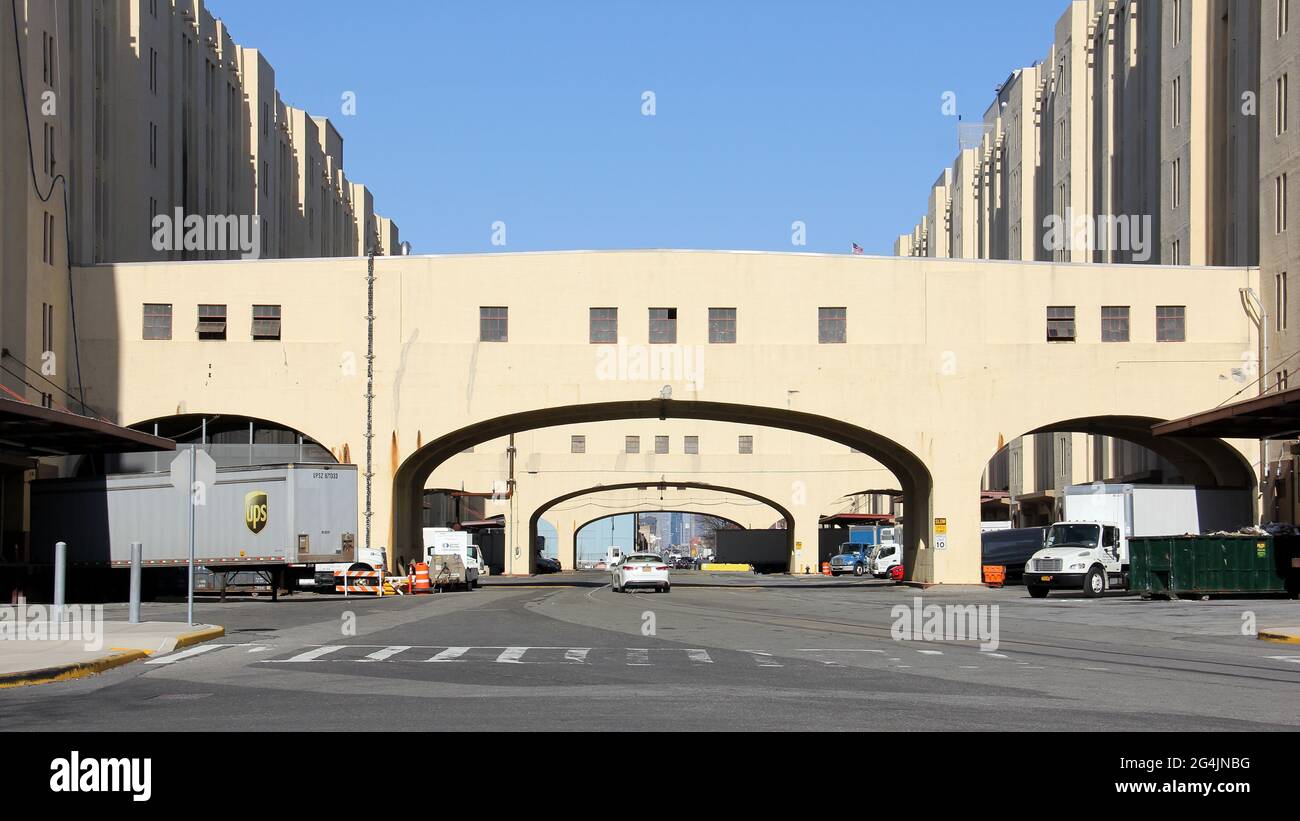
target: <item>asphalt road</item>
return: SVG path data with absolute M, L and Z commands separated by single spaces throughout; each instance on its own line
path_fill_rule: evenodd
M 1300 603 L 1283 600 L 1144 601 L 1123 595 L 1094 600 L 1067 595 L 1032 601 L 1021 588 L 916 590 L 854 579 L 730 577 L 678 572 L 672 594 L 614 594 L 602 574 L 590 573 L 522 580 L 497 580 L 476 592 L 376 599 L 305 595 L 272 604 L 265 599 L 199 603 L 197 618 L 228 628 L 223 639 L 82 680 L 0 691 L 0 730 L 263 730 L 267 729 L 528 730 L 928 729 L 933 730 L 1271 730 L 1299 728 L 1300 647 L 1270 644 L 1242 634 L 1252 615 L 1260 625 L 1300 623 Z M 997 648 L 970 641 L 895 640 L 896 606 L 911 607 L 920 604 L 996 606 Z M 183 619 L 183 604 L 145 604 L 146 620 Z

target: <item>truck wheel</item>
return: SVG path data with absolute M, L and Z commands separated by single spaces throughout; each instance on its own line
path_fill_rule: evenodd
M 1028 585 L 1027 588 L 1029 594 L 1032 598 L 1039 599 L 1046 598 L 1049 594 L 1049 588 L 1041 586 Z
M 865 574 L 865 570 L 862 564 L 856 564 L 853 571 L 854 576 L 859 577 Z
M 1093 567 L 1088 573 L 1084 580 L 1083 592 L 1086 597 L 1093 598 L 1099 597 L 1105 592 L 1106 580 L 1104 572 L 1097 567 Z

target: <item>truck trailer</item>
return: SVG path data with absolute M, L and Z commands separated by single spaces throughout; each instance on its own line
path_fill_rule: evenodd
M 1234 530 L 1253 521 L 1249 491 L 1242 489 L 1207 489 L 1188 486 L 1097 483 L 1064 488 L 1064 520 L 1048 527 L 1041 550 L 1034 553 L 1025 566 L 1024 580 L 1031 597 L 1045 598 L 1052 589 L 1080 590 L 1088 597 L 1099 597 L 1107 590 L 1129 590 L 1129 539 L 1141 537 L 1174 536 Z
M 69 567 L 112 569 L 129 567 L 131 542 L 142 542 L 143 568 L 175 568 L 188 566 L 190 519 L 193 508 L 195 565 L 220 573 L 261 570 L 280 581 L 292 567 L 300 574 L 327 573 L 332 590 L 334 569 L 379 569 L 383 567 L 382 550 L 366 557 L 357 545 L 357 468 L 349 464 L 293 464 L 215 468 L 214 478 L 190 489 L 188 453 L 181 453 L 166 472 L 110 475 L 92 478 L 41 480 L 31 483 L 32 551 L 37 563 L 52 564 L 55 542 L 67 542 Z

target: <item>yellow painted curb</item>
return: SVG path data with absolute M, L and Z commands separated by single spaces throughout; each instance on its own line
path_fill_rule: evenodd
M 1300 644 L 1300 636 L 1290 634 L 1273 632 L 1259 631 L 1256 636 L 1260 640 L 1278 643 L 1296 644 Z
M 225 636 L 224 627 L 216 626 L 184 634 L 178 637 L 173 650 L 178 650 L 208 641 Z
M 146 657 L 150 654 L 141 650 L 131 650 L 87 662 L 37 670 L 0 675 L 0 689 L 42 684 L 81 678 L 96 674 Z
M 701 571 L 706 572 L 751 572 L 751 566 L 739 564 L 705 564 L 701 566 Z

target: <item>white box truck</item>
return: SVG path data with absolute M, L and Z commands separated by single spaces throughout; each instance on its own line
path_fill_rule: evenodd
M 1052 589 L 1078 590 L 1090 597 L 1100 596 L 1107 590 L 1129 589 L 1129 561 L 1128 542 L 1129 538 L 1194 534 L 1237 529 L 1253 522 L 1249 492 L 1241 489 L 1206 489 L 1189 486 L 1097 483 L 1064 488 L 1064 520 L 1048 527 L 1042 549 L 1032 554 L 1026 565 L 1023 579 L 1032 598 L 1045 598 Z
M 486 564 L 479 548 L 471 542 L 469 532 L 457 531 L 447 528 L 423 528 L 424 554 L 423 561 L 429 565 L 431 578 L 436 586 L 451 585 L 463 585 L 468 591 L 478 587 L 482 576 L 486 575 Z

